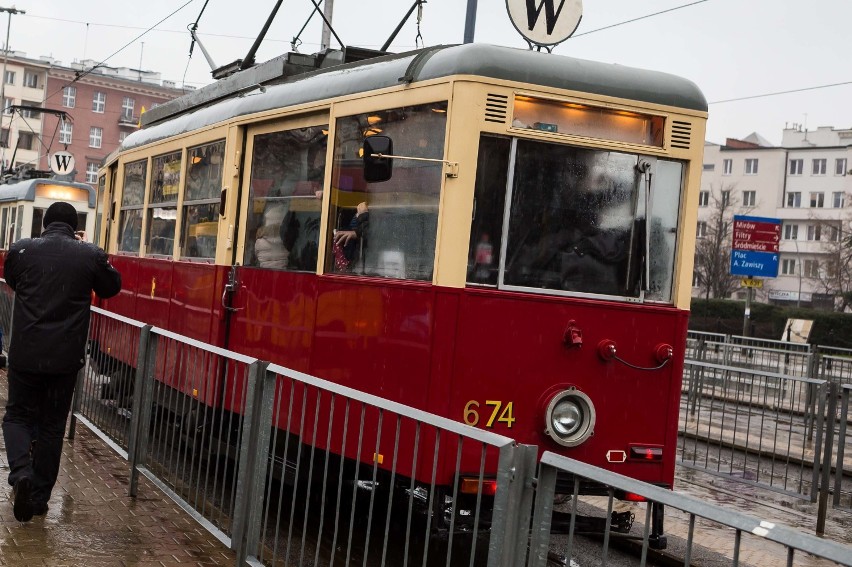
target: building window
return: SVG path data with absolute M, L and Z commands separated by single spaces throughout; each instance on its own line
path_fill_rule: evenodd
M 819 261 L 812 259 L 807 259 L 803 261 L 804 276 L 810 278 L 819 278 Z
M 832 242 L 837 242 L 840 240 L 841 234 L 840 226 L 834 225 L 829 225 L 828 228 L 829 231 L 828 236 L 828 240 Z
M 40 114 L 38 111 L 30 110 L 22 110 L 21 114 L 25 118 L 38 118 Z M 41 103 L 36 101 L 22 101 L 23 106 L 37 107 L 41 107 Z
M 715 170 L 715 164 L 709 164 L 705 163 L 704 165 L 703 163 L 703 170 L 705 171 L 709 171 L 711 172 Z
M 796 275 L 796 259 L 784 259 L 782 262 L 782 269 L 781 271 L 783 275 Z
M 90 132 L 89 147 L 96 148 L 100 148 L 102 144 L 102 136 L 103 132 L 102 128 L 96 127 L 91 127 Z
M 77 88 L 73 86 L 68 86 L 63 89 L 62 105 L 67 108 L 75 108 Z
M 826 173 L 827 160 L 824 157 L 819 159 L 813 159 L 812 164 L 812 175 L 825 175 Z
M 0 147 L 7 148 L 9 147 L 9 134 L 10 132 L 8 128 L 3 128 L 0 132 Z
M 732 159 L 727 159 L 723 160 L 723 175 L 731 175 L 732 173 Z
M 707 236 L 707 222 L 703 221 L 699 221 L 697 224 L 697 229 L 696 236 L 699 238 L 703 238 Z
M 722 206 L 726 206 L 730 205 L 730 197 L 731 191 L 729 190 L 725 190 L 721 192 L 721 200 Z
M 832 196 L 833 198 L 833 208 L 843 208 L 845 205 L 845 192 L 833 192 Z
M 15 71 L 11 71 L 7 70 L 5 74 L 5 83 L 10 85 L 14 85 L 15 81 Z
M 798 224 L 784 224 L 784 240 L 797 240 L 798 236 Z
M 124 97 L 122 103 L 122 118 L 126 120 L 132 120 L 135 104 L 135 99 L 128 97 Z
M 835 175 L 846 175 L 847 160 L 846 158 L 837 158 L 835 162 Z
M 819 241 L 821 238 L 821 225 L 808 225 L 807 234 L 807 241 Z
M 756 206 L 756 191 L 743 191 L 743 206 Z
M 801 207 L 801 192 L 788 192 L 787 197 L 786 206 L 790 208 L 797 208 Z
M 123 143 L 127 137 L 128 136 L 128 132 L 120 132 L 119 135 L 119 144 Z
M 98 164 L 93 162 L 88 162 L 86 172 L 86 183 L 96 183 L 97 181 Z
M 751 159 L 745 159 L 745 175 L 756 175 L 758 172 L 758 159 L 755 158 Z
M 707 207 L 709 204 L 710 191 L 700 191 L 699 196 L 699 207 Z
M 19 134 L 17 148 L 23 150 L 29 150 L 33 149 L 33 145 L 34 137 L 33 133 L 29 132 L 20 132 Z
M 39 88 L 38 75 L 36 72 L 26 71 L 24 75 L 24 86 L 27 87 L 36 89 Z
M 803 159 L 791 159 L 789 163 L 789 175 L 802 175 L 803 171 Z
M 820 192 L 816 193 L 810 193 L 810 208 L 824 208 L 824 193 Z
M 63 144 L 72 144 L 73 126 L 70 122 L 63 121 L 60 123 L 59 136 L 59 142 Z
M 14 100 L 7 97 L 4 101 L 4 109 L 3 113 L 7 115 L 11 115 L 13 112 L 11 107 L 14 105 Z
M 97 113 L 104 113 L 105 109 L 106 94 L 102 92 L 96 91 L 93 96 L 93 103 L 92 110 Z

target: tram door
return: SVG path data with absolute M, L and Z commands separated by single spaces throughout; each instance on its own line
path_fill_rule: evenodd
M 296 369 L 307 369 L 315 313 L 314 304 L 324 181 L 326 168 L 329 126 L 327 115 L 313 116 L 270 123 L 251 128 L 247 134 L 246 154 L 248 167 L 244 170 L 240 222 L 242 234 L 236 262 L 239 266 L 239 285 L 233 299 L 234 308 L 229 333 L 229 347 L 268 360 L 281 361 L 281 352 L 287 352 L 287 364 Z

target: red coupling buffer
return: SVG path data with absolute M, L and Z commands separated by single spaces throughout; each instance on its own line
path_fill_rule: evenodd
M 616 343 L 612 340 L 608 339 L 603 339 L 598 344 L 598 353 L 602 360 L 606 361 L 610 361 L 616 358 L 617 351 L 616 347 Z

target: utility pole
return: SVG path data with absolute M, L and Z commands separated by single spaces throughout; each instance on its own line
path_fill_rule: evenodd
M 473 43 L 474 39 L 475 26 L 476 22 L 477 0 L 468 0 L 467 5 L 467 10 L 465 23 L 464 38 L 463 43 Z
M 3 116 L 5 115 L 6 111 L 5 95 L 6 73 L 9 49 L 9 42 L 11 22 L 11 16 L 18 14 L 25 14 L 25 10 L 18 10 L 13 6 L 10 8 L 0 7 L 0 13 L 7 12 L 8 16 L 6 40 L 4 47 L 4 56 L 2 74 L 0 77 L 0 103 L 3 107 L 2 114 L 0 114 L 0 127 L 2 127 Z M 6 172 L 4 167 L 5 155 L 0 160 L 0 175 Z M 10 129 L 9 136 L 8 144 L 11 138 L 11 127 Z
M 330 48 L 331 31 L 328 24 L 324 23 L 322 30 L 320 51 Z M 328 22 L 332 22 L 334 0 L 326 0 L 323 10 L 325 18 Z

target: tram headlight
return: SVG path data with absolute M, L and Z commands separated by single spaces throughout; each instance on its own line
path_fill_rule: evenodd
M 594 406 L 589 397 L 575 388 L 558 392 L 551 400 L 548 405 L 545 416 L 545 433 L 561 445 L 568 447 L 579 445 L 592 435 L 596 417 Z

